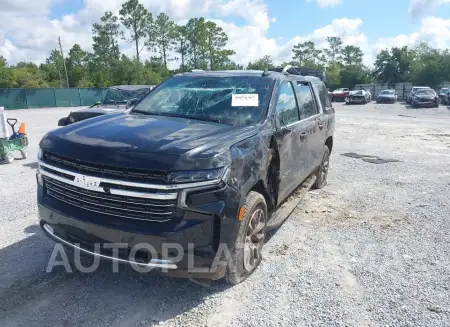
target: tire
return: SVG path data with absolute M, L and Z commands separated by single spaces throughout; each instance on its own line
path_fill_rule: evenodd
M 330 151 L 329 147 L 325 145 L 325 148 L 323 158 L 321 164 L 318 169 L 316 175 L 317 178 L 316 181 L 312 187 L 312 188 L 316 189 L 320 189 L 326 186 L 327 184 L 327 180 L 329 168 L 330 152 Z
M 245 280 L 254 272 L 261 262 L 262 258 L 261 251 L 264 244 L 266 231 L 268 214 L 267 207 L 264 197 L 259 193 L 252 191 L 247 195 L 244 207 L 244 213 L 234 246 L 230 254 L 227 270 L 226 279 L 229 284 L 234 285 L 238 284 Z M 253 231 L 255 234 L 247 235 Z M 256 223 L 256 227 L 252 225 Z
M 8 152 L 5 156 L 5 161 L 9 164 L 13 163 L 15 159 L 14 156 L 15 155 L 11 152 Z

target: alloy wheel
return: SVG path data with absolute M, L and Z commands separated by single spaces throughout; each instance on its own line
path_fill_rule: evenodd
M 254 212 L 248 223 L 245 239 L 244 248 L 244 268 L 246 272 L 250 272 L 254 270 L 258 264 L 261 259 L 261 251 L 264 243 L 265 221 L 265 214 L 262 209 L 258 208 Z

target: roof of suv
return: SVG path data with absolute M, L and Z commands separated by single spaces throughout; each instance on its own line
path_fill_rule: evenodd
M 261 70 L 236 70 L 214 71 L 207 71 L 195 70 L 197 71 L 188 72 L 181 75 L 188 76 L 196 76 L 203 75 L 220 77 L 229 76 L 259 76 L 275 80 L 287 78 L 287 77 L 291 78 L 295 78 L 296 80 L 300 80 L 314 82 L 318 82 L 321 80 L 317 77 L 311 76 L 306 76 L 291 74 L 284 74 L 280 72 L 270 71 L 266 72 Z M 265 73 L 265 75 L 262 74 Z

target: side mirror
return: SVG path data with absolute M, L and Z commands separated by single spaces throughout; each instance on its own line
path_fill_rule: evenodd
M 130 108 L 130 107 L 135 105 L 139 100 L 138 98 L 131 98 L 133 99 L 129 99 L 127 102 L 126 107 L 127 109 Z

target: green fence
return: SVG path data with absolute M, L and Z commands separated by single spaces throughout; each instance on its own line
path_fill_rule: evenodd
M 24 109 L 31 108 L 54 107 L 65 107 L 86 106 L 91 105 L 98 101 L 102 100 L 106 94 L 107 88 L 50 88 L 6 89 L 0 88 L 0 107 L 5 107 L 5 109 Z

